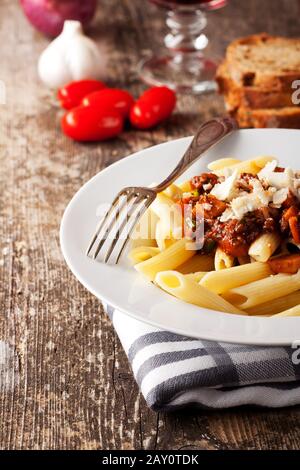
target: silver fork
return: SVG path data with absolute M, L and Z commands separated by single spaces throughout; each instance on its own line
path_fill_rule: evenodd
M 157 186 L 149 188 L 145 187 L 126 187 L 119 192 L 97 228 L 95 233 L 87 250 L 88 256 L 98 239 L 98 243 L 93 256 L 95 260 L 113 230 L 117 228 L 115 235 L 104 256 L 104 263 L 108 262 L 123 232 L 127 230 L 126 236 L 116 258 L 115 263 L 117 264 L 130 238 L 131 233 L 144 213 L 149 207 L 155 199 L 158 193 L 162 192 L 196 161 L 203 155 L 203 153 L 217 143 L 226 136 L 238 128 L 237 122 L 233 119 L 229 117 L 223 117 L 210 120 L 203 124 L 196 133 L 190 145 L 175 168 L 167 178 Z M 118 228 L 117 224 L 120 219 L 123 212 L 125 212 L 124 218 L 120 222 Z M 127 211 L 124 210 L 127 204 Z M 114 218 L 112 216 L 115 210 Z

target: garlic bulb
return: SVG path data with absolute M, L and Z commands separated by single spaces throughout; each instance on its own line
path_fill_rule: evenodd
M 54 40 L 50 44 L 43 52 L 40 57 L 38 65 L 38 70 L 41 80 L 47 85 L 52 88 L 58 88 L 73 80 L 79 80 L 88 78 L 93 79 L 98 79 L 103 77 L 105 66 L 104 56 L 100 52 L 94 41 L 84 35 L 82 24 L 78 21 L 65 20 L 62 33 Z

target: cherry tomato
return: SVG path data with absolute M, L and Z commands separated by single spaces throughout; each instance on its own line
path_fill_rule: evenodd
M 103 82 L 96 80 L 85 79 L 87 80 L 72 81 L 58 90 L 57 97 L 60 103 L 63 108 L 68 110 L 80 105 L 81 101 L 86 95 L 101 89 L 105 88 L 106 86 Z
M 123 128 L 123 119 L 120 113 L 113 110 L 99 110 L 95 107 L 79 106 L 67 112 L 63 117 L 61 123 L 63 132 L 69 137 L 77 141 L 100 141 L 109 139 L 115 137 L 121 133 Z
M 124 118 L 128 117 L 130 110 L 134 103 L 134 100 L 130 93 L 124 90 L 118 89 L 106 88 L 101 90 L 94 92 L 84 97 L 81 104 L 85 106 L 95 106 L 99 109 L 110 109 L 118 111 Z
M 140 129 L 149 129 L 155 126 L 170 116 L 175 108 L 176 102 L 176 96 L 173 91 L 166 87 L 162 86 L 163 87 L 154 87 L 149 89 L 139 98 L 131 109 L 130 116 L 130 121 L 133 126 Z

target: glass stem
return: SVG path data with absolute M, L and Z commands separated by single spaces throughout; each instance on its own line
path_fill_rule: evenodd
M 170 7 L 162 9 L 166 17 L 166 23 L 168 30 L 164 40 L 165 49 L 159 53 L 154 53 L 140 64 L 140 75 L 144 82 L 152 86 L 160 86 L 164 85 L 173 89 L 177 92 L 199 94 L 216 91 L 215 75 L 216 71 L 216 61 L 207 55 L 205 50 L 208 44 L 208 39 L 204 32 L 207 22 L 205 11 L 201 7 L 201 3 L 193 3 L 176 2 L 176 4 L 166 0 L 151 0 L 155 3 Z M 215 0 L 210 2 L 211 5 L 217 2 L 224 2 L 227 0 Z M 169 6 L 173 3 L 173 8 Z M 189 7 L 183 5 L 190 5 Z
M 165 44 L 173 58 L 174 66 L 183 66 L 183 63 L 191 72 L 196 68 L 198 69 L 202 67 L 198 58 L 202 56 L 203 50 L 208 46 L 208 38 L 203 32 L 207 24 L 206 14 L 200 10 L 195 10 L 191 12 L 187 11 L 174 11 L 170 10 L 167 14 L 166 23 L 169 29 L 169 33 L 165 37 Z

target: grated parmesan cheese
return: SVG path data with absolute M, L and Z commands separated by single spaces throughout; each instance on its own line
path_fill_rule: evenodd
M 214 196 L 218 199 L 222 201 L 229 201 L 233 199 L 237 193 L 236 183 L 238 176 L 238 172 L 239 171 L 235 170 L 232 175 L 226 178 L 223 182 L 216 184 L 210 193 L 210 194 Z
M 253 192 L 245 195 L 239 196 L 235 198 L 231 201 L 230 207 L 223 213 L 220 220 L 224 222 L 232 218 L 236 219 L 241 220 L 246 213 L 254 211 L 263 207 L 267 207 L 270 202 L 272 201 L 273 195 L 276 189 L 270 188 L 268 190 L 264 190 L 263 186 L 259 180 L 253 180 L 251 183 L 253 187 Z
M 283 202 L 287 199 L 289 193 L 289 189 L 287 188 L 283 188 L 281 189 L 276 191 L 273 195 L 273 201 L 274 206 L 276 206 L 280 207 Z
M 280 208 L 282 204 L 287 198 L 290 192 L 297 195 L 300 200 L 300 181 L 299 174 L 296 174 L 291 168 L 287 168 L 282 172 L 276 172 L 277 162 L 278 161 L 274 160 L 267 163 L 263 169 L 257 175 L 259 179 L 251 179 L 252 192 L 248 193 L 242 190 L 237 188 L 237 172 L 227 176 L 225 181 L 215 186 L 211 192 L 215 196 L 219 199 L 230 203 L 229 207 L 224 211 L 220 218 L 223 223 L 231 219 L 241 220 L 245 214 L 267 206 L 270 204 L 274 207 Z
M 209 191 L 213 187 L 211 183 L 207 183 L 209 184 L 205 184 L 204 183 L 203 188 L 205 191 Z
M 231 219 L 241 220 L 246 213 L 254 211 L 263 207 L 267 207 L 271 202 L 276 207 L 280 206 L 286 199 L 289 192 L 288 188 L 283 188 L 278 190 L 274 187 L 269 187 L 268 189 L 264 189 L 261 182 L 258 180 L 253 180 L 251 183 L 254 190 L 250 193 L 246 193 L 244 192 L 230 202 L 230 207 L 225 210 L 220 218 L 221 222 L 225 222 Z
M 284 172 L 276 172 L 274 171 L 278 163 L 274 160 L 274 161 L 267 163 L 265 166 L 258 174 L 259 179 L 262 180 L 270 186 L 274 187 L 279 190 L 280 189 L 285 189 L 290 190 L 293 194 L 297 194 L 297 189 L 300 182 L 296 176 L 294 171 L 290 167 L 285 168 Z

